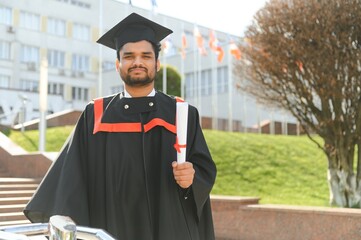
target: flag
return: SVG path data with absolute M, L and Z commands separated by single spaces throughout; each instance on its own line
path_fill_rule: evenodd
M 171 47 L 171 43 L 172 45 L 170 38 L 168 37 L 166 37 L 163 41 L 161 45 L 162 49 L 164 52 L 164 54 L 167 54 L 169 51 Z
M 216 48 L 216 50 L 217 58 L 218 62 L 222 62 L 224 56 L 224 52 L 222 47 L 218 44 Z
M 207 54 L 206 50 L 204 46 L 204 41 L 202 36 L 197 27 L 195 27 L 194 30 L 194 35 L 198 49 L 201 55 L 205 55 Z
M 183 31 L 182 35 L 182 39 L 181 54 L 183 59 L 185 59 L 186 55 L 187 41 L 185 33 Z
M 153 8 L 156 7 L 157 7 L 157 5 L 156 0 L 151 0 L 151 3 Z
M 216 51 L 216 48 L 218 40 L 216 38 L 214 30 L 211 30 L 209 38 L 209 46 L 211 50 Z
M 210 49 L 216 53 L 218 62 L 222 62 L 224 56 L 224 52 L 222 47 L 220 45 L 217 38 L 214 30 L 212 30 L 210 31 L 209 40 L 209 45 Z
M 237 45 L 232 41 L 230 43 L 230 53 L 238 60 L 242 59 L 241 58 L 241 53 Z

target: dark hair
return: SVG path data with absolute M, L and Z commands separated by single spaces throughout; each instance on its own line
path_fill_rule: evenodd
M 155 60 L 158 60 L 159 54 L 159 53 L 161 50 L 161 44 L 159 43 L 155 44 L 155 43 L 150 42 L 153 48 L 155 55 Z M 117 50 L 117 59 L 120 60 L 120 53 L 119 53 L 120 51 L 124 45 L 123 46 L 119 46 L 121 47 Z
M 154 50 L 155 54 L 155 59 L 158 60 L 159 54 L 159 53 L 161 50 L 161 44 L 159 43 L 156 44 L 152 43 L 152 46 Z

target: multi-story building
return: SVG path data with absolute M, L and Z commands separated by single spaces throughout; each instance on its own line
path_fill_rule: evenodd
M 112 0 L 8 0 L 2 0 L 0 4 L 0 124 L 12 125 L 20 121 L 39 118 L 39 100 L 40 64 L 43 59 L 48 59 L 48 113 L 55 112 L 67 109 L 82 110 L 89 101 L 95 97 L 116 93 L 123 89 L 122 81 L 115 70 L 115 52 L 95 43 L 99 36 L 133 11 L 173 29 L 174 33 L 163 42 L 168 48 L 160 56 L 161 63 L 173 66 L 181 73 L 184 84 L 183 98 L 199 108 L 204 127 L 226 130 L 231 123 L 233 130 L 241 130 L 245 127 L 249 128 L 267 119 L 282 121 L 291 121 L 286 115 L 275 112 L 273 114 L 257 105 L 253 99 L 238 91 L 235 82 L 235 77 L 232 70 L 233 62 L 237 60 L 229 53 L 230 41 L 238 42 L 239 38 L 223 32 L 213 31 L 224 54 L 223 59 L 216 59 L 220 56 L 209 48 L 210 33 L 214 30 L 209 26 L 197 26 L 193 23 L 160 14 L 156 14 L 149 10 L 137 8 L 125 3 Z M 202 40 L 204 49 L 199 46 Z

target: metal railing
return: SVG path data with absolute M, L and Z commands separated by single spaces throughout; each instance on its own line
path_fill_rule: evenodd
M 58 215 L 50 217 L 49 223 L 41 223 L 27 224 L 11 226 L 0 227 L 0 240 L 28 240 L 37 236 L 41 237 L 42 235 L 46 240 L 45 236 L 49 236 L 49 240 L 74 240 L 78 239 L 91 240 L 117 240 L 104 230 L 99 229 L 81 226 L 76 226 L 72 219 L 66 216 L 61 216 Z

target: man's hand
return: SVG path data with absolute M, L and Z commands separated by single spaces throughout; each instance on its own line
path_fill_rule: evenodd
M 181 164 L 178 164 L 175 160 L 172 164 L 174 177 L 176 181 L 179 186 L 185 189 L 191 186 L 193 182 L 195 171 L 193 167 L 193 164 L 189 162 L 185 162 Z

